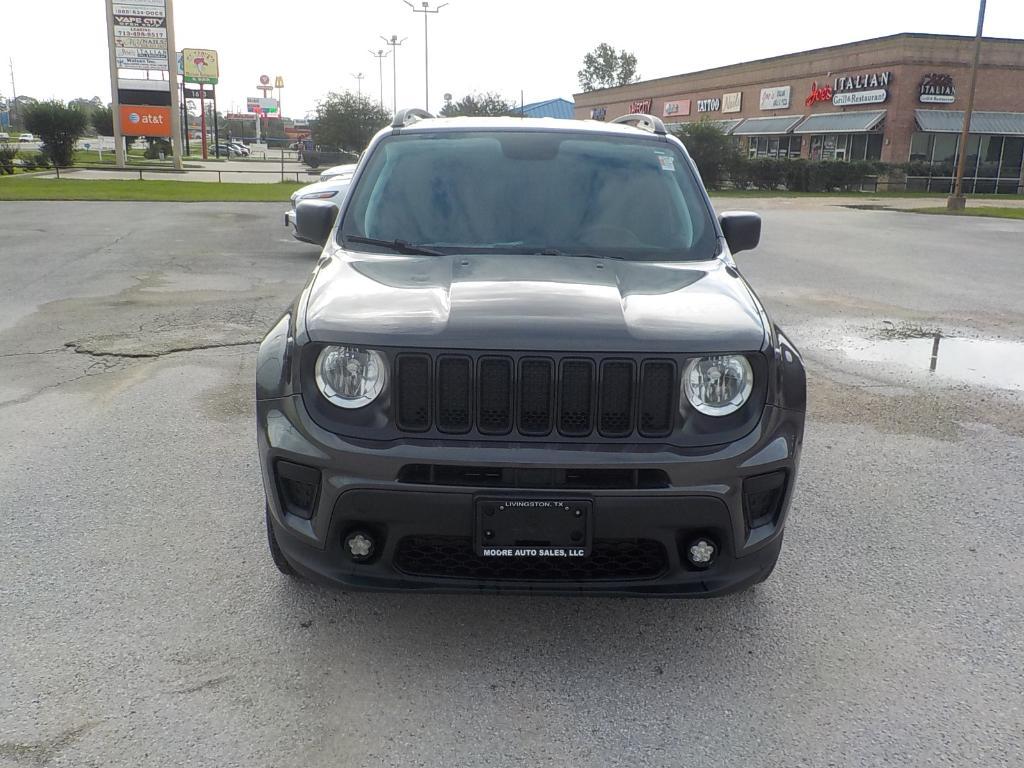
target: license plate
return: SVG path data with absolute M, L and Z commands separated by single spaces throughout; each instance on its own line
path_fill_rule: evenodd
M 478 555 L 486 557 L 555 558 L 575 558 L 586 557 L 590 554 L 591 536 L 592 501 L 584 499 L 545 499 L 483 498 L 476 501 L 475 549 Z

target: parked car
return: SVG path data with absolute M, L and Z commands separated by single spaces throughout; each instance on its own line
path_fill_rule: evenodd
M 9 142 L 11 137 L 8 133 L 4 132 L 0 132 L 0 143 L 4 143 Z
M 240 142 L 228 142 L 228 146 L 233 149 L 237 151 L 240 156 L 250 156 L 251 152 L 250 148 Z
M 221 143 L 208 146 L 208 154 L 218 154 L 222 157 L 241 157 L 243 153 L 238 148 L 233 145 L 225 143 Z
M 356 163 L 339 165 L 328 168 L 321 173 L 319 178 L 321 182 L 337 177 L 346 177 L 351 178 L 357 167 Z
M 298 189 L 291 196 L 291 208 L 285 214 L 285 226 L 290 228 L 294 237 L 305 242 L 313 242 L 299 235 L 296 229 L 296 219 L 295 214 L 297 205 L 303 201 L 310 201 L 315 200 L 324 201 L 338 210 L 341 206 L 351 182 L 351 175 L 347 176 L 337 176 L 325 182 L 317 182 Z
M 422 110 L 404 110 L 373 139 L 339 212 L 324 199 L 297 202 L 297 234 L 325 246 L 317 266 L 298 298 L 260 344 L 256 369 L 257 431 L 271 557 L 280 571 L 358 589 L 684 596 L 717 596 L 764 581 L 776 566 L 797 473 L 805 418 L 805 372 L 799 352 L 771 320 L 733 258 L 758 244 L 762 224 L 756 213 L 715 212 L 685 147 L 652 115 L 627 115 L 610 123 L 483 118 L 434 119 Z
M 31 133 L 26 132 L 19 135 L 18 142 L 34 142 L 38 139 Z

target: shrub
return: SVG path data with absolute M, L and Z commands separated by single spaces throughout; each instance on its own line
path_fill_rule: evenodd
M 14 173 L 14 161 L 18 153 L 18 147 L 13 145 L 3 144 L 0 147 L 0 175 L 5 174 L 10 175 Z
M 787 161 L 766 158 L 761 158 L 750 161 L 750 175 L 755 186 L 761 190 L 774 190 L 784 181 L 783 164 Z
M 705 186 L 710 189 L 719 189 L 738 153 L 734 140 L 722 132 L 718 125 L 711 121 L 702 120 L 683 124 L 673 129 L 674 134 L 683 142 L 697 167 Z
M 41 168 L 45 168 L 49 167 L 50 163 L 49 157 L 45 151 L 38 151 L 33 155 L 32 160 L 37 167 Z
M 736 152 L 727 165 L 726 171 L 729 180 L 733 188 L 742 190 L 748 188 L 752 182 L 752 164 L 749 159 Z
M 61 101 L 54 100 L 35 104 L 28 106 L 24 118 L 25 129 L 40 137 L 47 153 L 55 165 L 68 166 L 72 165 L 74 148 L 77 141 L 84 133 L 87 125 L 87 116 L 83 111 L 67 106 Z
M 162 152 L 165 158 L 172 154 L 171 144 L 168 140 L 160 138 L 148 139 L 148 145 L 144 153 L 145 159 L 160 159 Z

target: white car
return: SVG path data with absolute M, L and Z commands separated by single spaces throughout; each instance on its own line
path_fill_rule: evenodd
M 321 200 L 326 201 L 339 208 L 345 198 L 352 179 L 351 174 L 344 176 L 338 176 L 327 181 L 316 182 L 296 190 L 291 196 L 291 209 L 285 213 L 285 226 L 290 227 L 294 238 L 305 242 L 310 242 L 297 234 L 295 223 L 296 207 L 302 200 Z
M 357 164 L 347 164 L 331 167 L 321 172 L 320 177 L 321 182 L 338 177 L 344 177 L 351 178 L 357 168 Z
M 18 139 L 19 142 L 36 142 L 36 137 L 31 133 L 21 133 Z

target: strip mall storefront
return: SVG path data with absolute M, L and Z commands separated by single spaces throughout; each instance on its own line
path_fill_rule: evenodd
M 949 192 L 955 166 L 974 44 L 973 38 L 941 35 L 902 34 L 605 89 L 575 95 L 576 118 L 606 120 L 631 112 L 656 114 L 669 124 L 713 120 L 752 158 L 800 158 L 829 161 L 865 160 L 908 165 L 908 189 Z M 1024 192 L 1024 40 L 986 38 L 983 44 L 965 172 L 965 192 Z

